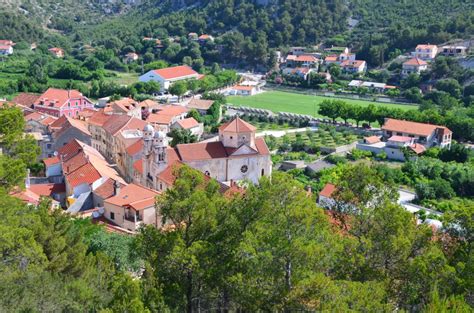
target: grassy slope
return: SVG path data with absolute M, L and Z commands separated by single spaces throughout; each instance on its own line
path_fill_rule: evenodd
M 321 117 L 317 112 L 320 104 L 323 100 L 332 99 L 327 97 L 306 95 L 287 92 L 275 91 L 270 91 L 258 95 L 245 97 L 241 96 L 232 96 L 228 97 L 227 103 L 238 106 L 245 106 L 266 109 L 276 112 L 288 112 L 302 114 L 306 114 Z M 348 103 L 363 106 L 367 106 L 372 103 L 376 106 L 381 106 L 406 110 L 416 108 L 416 106 L 410 105 L 393 104 L 374 102 L 362 100 L 342 99 Z

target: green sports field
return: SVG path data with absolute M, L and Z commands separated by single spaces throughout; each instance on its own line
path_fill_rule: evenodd
M 372 103 L 376 106 L 380 106 L 392 108 L 398 108 L 404 110 L 413 109 L 417 107 L 412 105 L 393 104 L 351 99 L 330 97 L 317 96 L 294 93 L 278 91 L 269 91 L 253 96 L 228 96 L 227 103 L 238 106 L 243 106 L 266 109 L 276 112 L 287 112 L 301 114 L 306 114 L 321 117 L 318 113 L 319 105 L 323 100 L 332 99 L 339 99 L 347 102 L 348 103 L 363 106 L 367 106 Z

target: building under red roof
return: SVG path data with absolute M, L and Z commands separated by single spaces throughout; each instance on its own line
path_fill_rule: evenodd
M 235 133 L 244 132 L 252 132 L 256 131 L 256 127 L 255 127 L 247 122 L 238 117 L 236 117 L 236 118 L 220 126 L 219 129 L 220 132 L 237 132 Z
M 159 193 L 159 192 L 134 184 L 129 184 L 119 190 L 118 194 L 106 200 L 105 202 L 118 206 L 123 207 L 130 207 L 136 210 L 142 210 L 146 208 L 154 205 L 155 198 Z
M 160 69 L 154 71 L 155 73 L 161 77 L 166 80 L 171 80 L 189 76 L 195 76 L 200 75 L 190 67 L 185 65 L 181 65 L 183 66 L 178 66 Z
M 334 184 L 328 183 L 324 186 L 324 187 L 319 194 L 319 195 L 327 198 L 331 198 L 332 195 L 336 189 L 336 186 Z
M 382 125 L 382 130 L 387 131 L 403 133 L 408 134 L 413 134 L 426 137 L 430 136 L 432 133 L 438 129 L 442 130 L 443 134 L 449 134 L 453 132 L 444 126 L 435 125 L 401 120 L 387 118 L 383 126 Z
M 423 60 L 416 57 L 415 57 L 403 63 L 403 65 L 416 66 L 421 66 L 428 65 L 426 64 L 428 63 Z
M 199 125 L 199 123 L 192 117 L 177 121 L 177 125 L 178 123 L 180 127 L 184 129 L 189 129 L 200 126 Z

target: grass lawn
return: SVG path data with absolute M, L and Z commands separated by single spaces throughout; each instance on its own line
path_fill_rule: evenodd
M 318 114 L 319 105 L 323 100 L 332 99 L 339 99 L 334 97 L 329 97 L 317 96 L 294 93 L 278 91 L 269 91 L 253 96 L 230 96 L 227 100 L 230 105 L 243 106 L 266 109 L 276 112 L 287 112 L 301 114 L 305 114 L 320 117 L 322 116 Z M 398 108 L 404 110 L 413 109 L 417 106 L 410 105 L 392 104 L 352 99 L 338 98 L 348 103 L 363 106 L 367 106 L 370 104 L 392 108 Z
M 118 84 L 121 85 L 130 85 L 137 82 L 140 75 L 139 73 L 131 72 L 127 72 L 127 73 L 115 71 L 106 70 L 107 73 L 111 73 L 113 76 L 115 73 L 115 76 L 104 78 L 108 81 L 113 81 Z

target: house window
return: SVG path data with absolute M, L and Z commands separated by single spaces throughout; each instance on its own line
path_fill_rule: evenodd
M 248 166 L 247 165 L 243 165 L 241 168 L 241 172 L 244 173 L 246 173 L 248 170 Z
M 161 182 L 159 186 L 160 190 L 163 190 L 163 187 Z
M 110 219 L 113 220 L 115 219 L 115 215 L 114 212 L 110 212 Z
M 205 171 L 205 175 L 208 176 L 210 176 L 210 172 L 209 171 Z
M 261 176 L 264 176 L 265 175 L 265 171 L 263 168 L 261 171 Z
M 233 138 L 233 136 L 230 136 L 231 141 Z
M 404 135 L 400 132 L 397 132 L 398 137 L 399 136 L 400 136 Z

